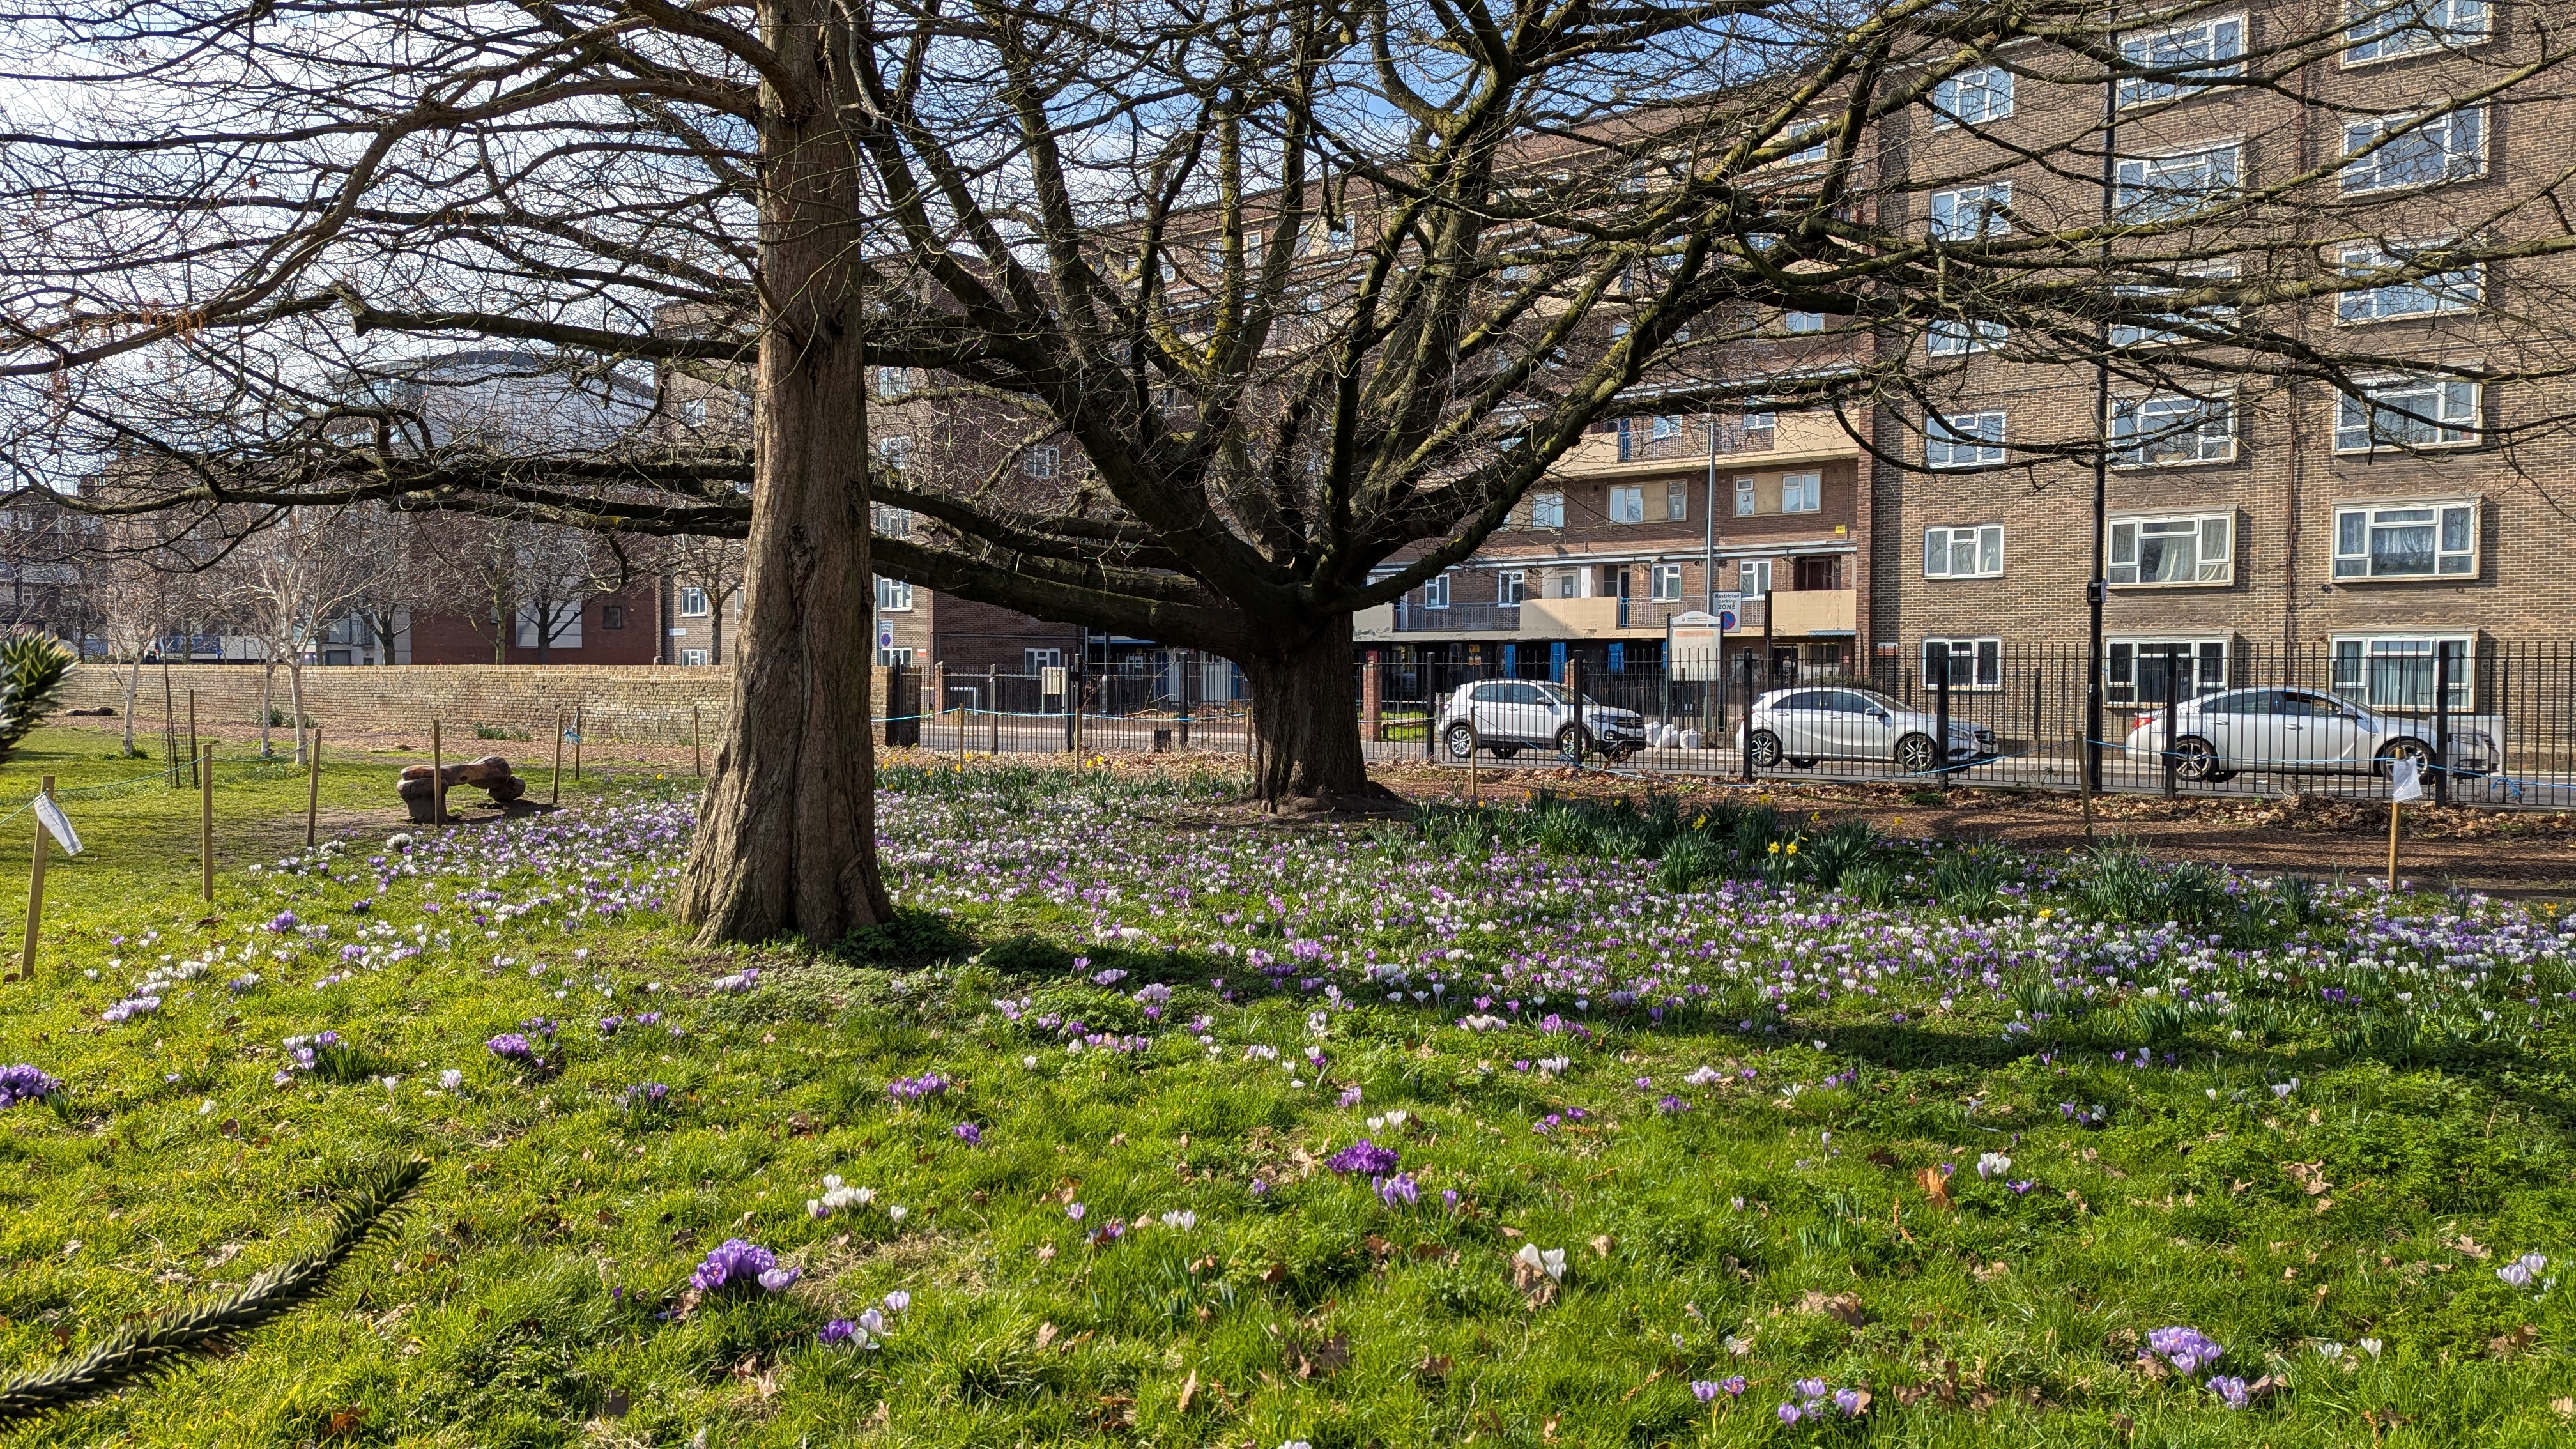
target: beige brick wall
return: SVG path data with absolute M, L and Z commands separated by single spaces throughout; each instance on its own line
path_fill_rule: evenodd
M 533 741 L 550 738 L 558 712 L 581 708 L 587 739 L 647 744 L 688 744 L 694 706 L 711 747 L 730 709 L 731 671 L 671 666 L 514 666 L 309 667 L 303 674 L 307 715 L 325 731 L 419 730 L 424 739 L 434 718 L 452 740 L 471 744 L 476 724 L 525 731 Z M 191 689 L 201 723 L 219 727 L 258 726 L 263 700 L 263 671 L 256 667 L 196 665 L 169 668 L 169 697 L 183 728 Z M 66 708 L 123 707 L 120 668 L 94 662 L 75 670 L 66 689 Z M 138 726 L 158 727 L 164 715 L 162 670 L 147 666 L 135 701 Z M 274 675 L 273 705 L 282 721 L 290 707 L 287 674 L 281 668 Z

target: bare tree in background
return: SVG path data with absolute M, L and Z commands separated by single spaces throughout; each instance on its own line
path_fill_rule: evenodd
M 130 757 L 140 754 L 135 742 L 135 707 L 142 671 L 175 614 L 174 596 L 183 583 L 147 559 L 126 553 L 92 557 L 85 565 L 85 585 L 111 665 L 121 667 L 120 684 L 123 753 Z
M 720 537 L 682 537 L 672 539 L 663 551 L 663 569 L 679 584 L 702 591 L 707 601 L 711 644 L 710 664 L 725 663 L 724 611 L 731 598 L 744 587 L 746 558 L 740 540 Z
M 490 517 L 465 516 L 426 520 L 419 540 L 422 580 L 429 591 L 445 601 L 441 611 L 459 613 L 491 648 L 493 664 L 507 663 L 511 646 L 535 650 L 540 663 L 549 661 L 552 649 L 575 635 L 587 599 L 619 588 L 624 576 L 617 562 L 590 532 L 566 526 Z
M 1351 618 L 1467 558 L 1589 426 L 1613 412 L 1894 404 L 1919 425 L 1958 381 L 1935 335 L 2005 327 L 2032 364 L 2189 390 L 2244 376 L 2303 380 L 2359 398 L 2372 372 L 2415 357 L 2403 338 L 2307 325 L 2320 298 L 2549 256 L 2572 244 L 2555 170 L 2525 168 L 2489 187 L 2352 188 L 2352 168 L 2443 166 L 2468 117 L 2523 106 L 2535 132 L 2558 124 L 2568 42 L 2549 6 L 2497 10 L 2494 41 L 2363 83 L 2388 92 L 2370 126 L 2322 94 L 2359 24 L 2339 5 L 2280 8 L 2235 52 L 2142 44 L 2092 0 L 1756 0 L 1602 8 L 1280 0 L 1238 8 L 764 0 L 754 6 L 556 5 L 512 19 L 407 0 L 366 8 L 169 1 L 22 7 L 7 45 L 37 130 L 9 134 L 0 179 L 7 457 L 35 487 L 111 452 L 163 460 L 161 508 L 382 499 L 626 532 L 744 536 L 747 583 L 735 698 L 678 908 L 712 940 L 835 935 L 886 913 L 874 863 L 865 670 L 871 573 L 1234 658 L 1252 678 L 1261 793 L 1334 797 L 1367 789 L 1349 697 Z M 435 425 L 416 358 L 457 338 L 537 353 L 570 390 L 614 394 L 636 370 L 753 403 L 747 435 L 693 442 L 660 428 L 496 442 Z M 923 521 L 913 538 L 870 540 L 869 368 L 902 369 L 910 407 L 964 410 L 988 436 L 950 467 L 878 472 L 874 489 Z M 2500 434 L 2560 429 L 2570 308 L 2535 304 L 2501 314 L 2480 377 L 2533 385 Z M 1973 119 L 1943 87 L 1988 72 L 2111 103 L 2024 132 Z M 2195 105 L 2217 92 L 2257 102 L 2237 163 L 2174 165 Z M 2104 457 L 2100 410 L 2084 404 L 2014 443 L 2024 459 Z M 1962 160 L 1921 144 L 1942 105 L 1993 148 Z M 2386 266 L 2320 266 L 2321 240 L 2388 240 Z M 2023 195 L 1957 200 L 2009 171 L 2031 177 Z M 1828 335 L 1782 335 L 1784 311 L 1837 319 Z M 2396 0 L 2366 13 L 2420 27 L 2429 11 Z M 2160 156 L 2133 185 L 2110 174 L 2125 154 Z
M 266 683 L 282 663 L 289 677 L 290 721 L 296 732 L 295 759 L 302 761 L 307 723 L 301 671 L 325 628 L 343 617 L 388 564 L 380 554 L 363 546 L 360 528 L 345 510 L 296 510 L 262 527 L 247 528 L 213 570 L 223 597 L 245 629 L 262 644 L 264 680 L 260 755 L 271 756 L 270 731 L 275 714 Z

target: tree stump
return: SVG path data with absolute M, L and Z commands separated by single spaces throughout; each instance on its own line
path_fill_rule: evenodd
M 528 782 L 512 773 L 509 761 L 498 755 L 442 766 L 436 771 L 450 791 L 460 786 L 485 789 L 495 805 L 506 805 L 525 796 Z M 418 764 L 404 768 L 398 780 L 397 793 L 407 806 L 413 823 L 433 823 L 438 792 L 430 765 Z

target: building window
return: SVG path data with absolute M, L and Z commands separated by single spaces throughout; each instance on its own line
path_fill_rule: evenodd
M 1024 653 L 1024 675 L 1038 676 L 1043 670 L 1063 668 L 1065 657 L 1062 648 L 1025 648 Z
M 1665 521 L 1685 521 L 1688 509 L 1688 490 L 1686 484 L 1674 483 L 1667 486 L 1665 494 Z
M 2155 157 L 2129 157 L 2117 161 L 2116 203 L 2121 219 L 2138 223 L 2180 218 L 2233 196 L 2241 171 L 2241 145 L 2230 144 Z
M 1451 573 L 1444 572 L 1425 581 L 1422 586 L 1423 605 L 1426 609 L 1445 610 L 1450 606 L 1451 584 Z
M 1530 526 L 1539 529 L 1563 529 L 1566 525 L 1565 496 L 1560 492 L 1543 492 L 1531 495 L 1530 514 Z
M 522 601 L 516 612 L 515 643 L 520 648 L 577 649 L 582 647 L 583 604 L 578 600 L 542 606 L 534 601 Z M 551 619 L 551 631 L 541 630 L 541 619 Z M 549 636 L 541 639 L 541 632 Z
M 2177 466 L 2229 461 L 2236 456 L 2235 416 L 2231 399 L 2168 395 L 2114 401 L 2110 428 L 2113 465 L 2123 467 Z
M 1772 581 L 1772 559 L 1739 561 L 1737 566 L 1738 576 L 1738 591 L 1743 594 L 1758 595 L 1771 593 Z
M 2002 682 L 2001 643 L 1999 638 L 1983 638 L 1926 638 L 1923 644 L 1923 678 L 1927 687 L 1941 677 L 1945 665 L 1950 689 L 2000 690 Z
M 2346 65 L 2362 65 L 2440 48 L 2462 48 L 2485 39 L 2490 33 L 2489 9 L 2484 0 L 2347 0 L 2347 47 L 2344 57 Z
M 881 576 L 876 577 L 877 608 L 881 612 L 906 612 L 913 609 L 913 586 L 907 582 Z
M 1931 356 L 1953 356 L 2000 349 L 2010 337 L 2007 324 L 1983 321 L 1972 322 L 1940 318 L 1931 322 L 1927 331 L 1927 347 Z
M 2124 76 L 2118 83 L 2118 104 L 2130 106 L 2166 100 L 2203 90 L 2207 79 L 2241 74 L 2246 21 L 2242 13 L 2205 19 L 2167 29 L 2121 37 L 2122 60 L 2129 67 L 2163 74 Z
M 2001 576 L 2004 569 L 2004 529 L 2002 524 L 1967 527 L 1938 527 L 1925 530 L 1924 577 L 1931 579 L 1951 579 Z
M 1783 327 L 1785 332 L 1795 335 L 1814 334 L 1824 332 L 1826 325 L 1826 317 L 1820 313 L 1792 310 L 1783 313 Z
M 1787 513 L 1807 513 L 1821 511 L 1821 473 L 1809 472 L 1785 474 L 1782 481 L 1782 512 Z
M 2339 507 L 2335 513 L 2335 548 L 2332 572 L 2337 580 L 2472 578 L 2478 573 L 2478 504 L 2474 499 Z
M 601 610 L 601 627 L 605 630 L 623 630 L 626 626 L 626 609 L 624 605 L 616 603 L 603 603 Z
M 2009 117 L 2014 111 L 2014 74 L 1998 67 L 1988 66 L 1961 72 L 1936 84 L 1933 100 L 1935 129 L 1986 124 Z
M 2114 586 L 2224 585 L 2232 582 L 2233 514 L 2115 519 L 2109 524 L 2107 582 Z
M 2414 113 L 2400 113 L 2349 123 L 2344 128 L 2344 152 L 2353 158 L 2342 167 L 2340 186 L 2346 195 L 2417 187 L 2477 177 L 2485 174 L 2484 108 L 2473 107 L 2421 119 Z
M 1785 163 L 1810 163 L 1827 159 L 1830 134 L 1830 128 L 1819 125 L 1796 132 L 1790 139 L 1791 145 L 1804 140 L 1807 144 L 1785 155 L 1780 160 Z
M 707 403 L 705 397 L 692 397 L 682 400 L 679 410 L 680 416 L 684 424 L 693 427 L 703 426 L 707 419 Z
M 2429 710 L 2434 703 L 2438 649 L 2447 645 L 2449 660 L 2447 703 L 2453 711 L 2473 708 L 2474 638 L 2468 635 L 2386 637 L 2336 637 L 2331 640 L 2335 693 L 2377 709 Z
M 2229 688 L 2229 641 L 2225 639 L 2175 639 L 2135 638 L 2106 641 L 2106 701 L 2117 706 L 2162 705 L 2169 682 L 2177 699 L 2187 699 Z
M 1609 521 L 1613 523 L 1642 523 L 1644 519 L 1644 489 L 1640 486 L 1619 486 L 1609 489 Z
M 709 614 L 708 595 L 703 588 L 683 587 L 679 592 L 679 613 L 684 617 L 703 617 Z
M 1584 571 L 1580 569 L 1569 569 L 1556 572 L 1553 577 L 1553 597 L 1560 599 L 1583 597 Z
M 1029 447 L 1023 454 L 1021 464 L 1023 472 L 1034 478 L 1050 479 L 1056 476 L 1060 460 L 1060 452 L 1056 445 L 1040 444 Z
M 1735 516 L 1742 517 L 1752 516 L 1756 512 L 1757 500 L 1756 480 L 1750 477 L 1737 477 L 1735 484 Z
M 877 390 L 879 397 L 887 399 L 899 399 L 907 396 L 914 390 L 910 370 L 900 367 L 882 366 L 877 369 Z
M 877 439 L 877 449 L 881 463 L 889 470 L 900 472 L 908 467 L 911 443 L 911 439 L 904 435 L 891 435 Z
M 913 534 L 914 515 L 910 510 L 886 504 L 872 504 L 871 509 L 872 531 L 876 536 L 897 539 L 909 539 Z
M 2474 311 L 2482 301 L 2483 265 L 2475 265 L 2341 292 L 2337 300 L 2337 322 L 2351 324 Z M 2338 256 L 2340 270 L 2345 279 L 2363 279 L 2414 265 L 2409 255 L 2373 247 L 2343 249 Z
M 2205 339 L 2210 332 L 2232 333 L 2239 318 L 2236 307 L 2221 304 L 2189 307 L 2177 312 L 2155 312 L 2150 320 L 2117 320 L 2109 327 L 2109 340 L 2114 347 L 2160 346 Z M 2148 299 L 2176 297 L 2187 289 L 2177 286 L 2149 285 L 2126 285 L 2115 288 L 2115 295 L 2124 312 L 2148 305 Z M 2234 282 L 2237 273 L 2232 266 L 2193 269 L 2189 274 L 2196 279 L 2219 283 Z
M 2339 453 L 2365 453 L 2384 445 L 2406 449 L 2471 445 L 2479 441 L 2480 385 L 2474 381 L 2419 377 L 2393 379 L 2364 386 L 2364 398 L 2338 396 L 2334 448 Z
M 1668 415 L 1656 415 L 1651 422 L 1651 440 L 1657 442 L 1668 441 L 1681 436 L 1683 425 L 1680 417 Z
M 1521 570 L 1504 570 L 1496 574 L 1496 600 L 1499 605 L 1516 606 L 1523 602 L 1527 587 L 1527 574 Z
M 709 650 L 702 648 L 685 648 L 679 651 L 679 663 L 684 666 L 701 667 L 709 664 Z
M 1668 603 L 1677 602 L 1682 598 L 1683 566 L 1677 563 L 1657 563 L 1650 567 L 1650 593 L 1652 602 Z
M 1766 449 L 1772 446 L 1772 437 L 1776 428 L 1776 414 L 1769 411 L 1751 411 L 1741 414 L 1738 429 L 1747 436 L 1747 447 L 1757 449 Z
M 2008 414 L 2002 410 L 1926 418 L 1926 463 L 1932 469 L 1958 469 L 1991 466 L 2005 463 L 2007 456 L 2005 443 Z
M 1934 192 L 1931 198 L 1931 239 L 1935 241 L 1969 241 L 2005 235 L 2010 229 L 2006 217 L 2012 202 L 2012 182 L 1999 181 L 1977 186 Z

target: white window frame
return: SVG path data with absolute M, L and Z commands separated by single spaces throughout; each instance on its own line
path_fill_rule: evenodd
M 2105 582 L 2111 588 L 2219 588 L 2233 584 L 2234 547 L 2239 530 L 2233 511 L 2208 513 L 2116 515 L 2107 520 Z M 2194 552 L 2193 578 L 2186 579 L 2141 578 L 2141 540 L 2154 537 L 2191 539 Z
M 1734 517 L 1756 517 L 1758 506 L 1757 479 L 1747 476 L 1738 476 L 1735 481 Z
M 2005 570 L 2005 529 L 2002 523 L 1927 527 L 1924 531 L 1923 577 L 1933 580 L 1947 580 L 2001 577 Z M 1964 572 L 1957 567 L 1964 546 L 1970 567 Z
M 1808 335 L 1821 333 L 1826 329 L 1827 321 L 1825 314 L 1792 310 L 1782 312 L 1783 331 L 1792 335 Z
M 1673 415 L 1659 414 L 1652 417 L 1650 429 L 1650 441 L 1663 442 L 1679 437 L 1683 431 L 1681 418 Z
M 1049 480 L 1056 477 L 1061 464 L 1060 448 L 1053 444 L 1037 444 L 1029 446 L 1022 454 L 1021 471 L 1031 477 Z
M 1679 602 L 1682 597 L 1683 565 L 1671 562 L 1659 562 L 1649 566 L 1650 602 L 1669 603 Z
M 1565 495 L 1560 491 L 1532 493 L 1530 500 L 1530 526 L 1534 529 L 1562 529 L 1566 527 Z
M 1676 482 L 1667 485 L 1665 521 L 1670 522 L 1686 521 L 1688 514 L 1688 485 Z
M 1765 558 L 1737 560 L 1739 593 L 1757 595 L 1770 593 L 1774 559 Z
M 2414 632 L 2344 633 L 2329 635 L 2329 656 L 2333 694 L 2376 710 L 2412 711 L 2431 710 L 2435 652 L 2444 642 L 2454 645 L 2448 702 L 2453 713 L 2466 713 L 2474 709 L 2477 635 L 2473 632 Z M 2366 664 L 2379 659 L 2413 659 L 2422 661 L 2403 670 L 2366 669 Z M 2404 690 L 2402 697 L 2387 687 L 2393 683 Z M 2410 686 L 2421 685 L 2420 694 Z
M 2473 313 L 2484 303 L 2484 267 L 2474 263 L 2466 268 L 2429 274 L 2412 281 L 2399 281 L 2339 293 L 2336 299 L 2336 325 L 2355 326 L 2388 321 Z M 2379 246 L 2344 247 L 2336 254 L 2337 267 L 2344 277 L 2364 276 L 2409 265 L 2404 255 Z M 2453 243 L 2430 243 L 2424 250 L 2435 250 Z
M 1059 647 L 1024 647 L 1024 674 L 1028 676 L 1040 676 L 1043 670 L 1064 668 L 1064 650 Z
M 2482 498 L 2458 496 L 2416 499 L 2378 499 L 2341 503 L 2334 507 L 2330 536 L 2331 577 L 2338 583 L 2459 583 L 2477 580 L 2481 571 Z M 2428 526 L 2433 532 L 2433 568 L 2425 572 L 2377 572 L 2371 537 L 2382 528 Z M 2430 513 L 2431 518 L 2419 521 L 2403 517 L 2414 512 Z M 2359 549 L 2346 547 L 2357 529 Z M 2465 547 L 2457 546 L 2454 538 L 2465 538 Z
M 2243 142 L 2228 141 L 2157 154 L 2117 157 L 2115 169 L 2115 210 L 2120 221 L 2155 222 L 2183 217 L 2234 196 L 2243 179 Z M 2205 172 L 2207 185 L 2188 188 L 2174 183 Z
M 1445 610 L 1450 607 L 1454 570 L 1443 572 L 1425 580 L 1421 586 L 1423 606 L 1426 610 Z
M 2229 690 L 2235 640 L 2230 635 L 2132 636 L 2106 638 L 2104 658 L 2106 703 L 2119 707 L 2162 706 L 2161 690 L 2151 700 L 2140 697 L 2138 667 L 2142 650 L 2169 652 L 2179 649 L 2193 662 L 2193 688 L 2180 692 L 2184 699 Z
M 679 663 L 686 667 L 703 667 L 709 665 L 709 650 L 702 648 L 684 648 L 679 651 Z
M 876 442 L 879 459 L 889 470 L 901 472 L 908 468 L 912 439 L 907 435 L 887 435 L 878 438 Z
M 879 537 L 906 539 L 912 537 L 915 518 L 911 510 L 893 505 L 879 503 L 871 505 L 872 532 Z
M 2123 60 L 2133 66 L 2172 70 L 2191 65 L 2190 76 L 2214 79 L 2243 74 L 2248 23 L 2245 11 L 2215 14 L 2155 30 L 2123 35 L 2119 42 Z M 2122 109 L 2196 95 L 2210 87 L 2189 79 L 2125 76 L 2117 82 L 2117 101 Z
M 2007 179 L 1988 183 L 1934 192 L 1930 199 L 1929 239 L 1938 242 L 1975 241 L 2008 235 L 2011 226 L 2005 214 L 2012 207 L 2013 183 Z
M 2339 191 L 2346 196 L 2410 191 L 2484 177 L 2488 170 L 2488 130 L 2485 106 L 2471 106 L 2431 116 L 2419 128 L 2397 143 L 2383 144 L 2383 137 L 2416 121 L 2423 112 L 2398 112 L 2347 123 L 2343 129 L 2343 153 L 2348 158 L 2339 170 Z M 2411 170 L 2391 179 L 2391 160 L 2410 161 L 2419 154 L 2414 148 L 2426 145 L 2438 146 L 2442 160 L 2430 175 Z
M 2003 686 L 2000 636 L 1969 636 L 1965 637 L 1926 637 L 1918 657 L 1923 671 L 1923 687 L 1928 695 L 1935 677 L 1933 661 L 1937 652 L 1946 656 L 1949 664 L 1948 687 L 1953 694 L 1964 692 L 1996 692 Z M 1960 663 L 1966 661 L 1966 679 L 1961 678 Z
M 2124 469 L 2193 467 L 2234 461 L 2238 454 L 2237 417 L 2234 396 L 2198 397 L 2178 392 L 2114 400 L 2106 439 L 2113 445 L 2111 466 Z M 2196 415 L 2200 421 L 2185 430 L 2182 422 Z M 2142 434 L 2152 441 L 2136 442 Z
M 1821 471 L 1805 471 L 1784 474 L 1781 482 L 1782 514 L 1814 513 L 1822 511 Z
M 2015 110 L 2015 74 L 1998 66 L 1989 65 L 1962 71 L 1937 83 L 1932 98 L 1934 130 L 1989 124 L 2012 116 Z
M 904 398 L 915 391 L 910 369 L 896 366 L 881 366 L 876 369 L 876 391 L 880 398 L 891 400 Z
M 1499 606 L 1518 606 L 1527 595 L 1527 572 L 1516 568 L 1496 571 L 1496 601 Z
M 1978 469 L 2005 465 L 2009 462 L 2007 410 L 1988 410 L 1970 414 L 1928 416 L 1925 427 L 1926 467 L 1944 471 Z
M 684 586 L 679 591 L 678 613 L 683 617 L 706 617 L 710 612 L 707 591 L 701 588 Z
M 1833 133 L 1832 126 L 1818 123 L 1811 129 L 1799 129 L 1785 139 L 1791 141 L 1808 140 L 1809 144 L 1780 158 L 1780 164 L 1801 164 L 1827 160 Z
M 1642 485 L 1614 485 L 1608 489 L 1608 522 L 1615 524 L 1642 524 L 1645 520 L 1644 489 Z
M 1927 354 L 1934 357 L 1959 356 L 2000 349 L 2009 341 L 2010 329 L 2006 323 L 1935 318 L 1927 327 L 1926 340 Z
M 2419 0 L 2411 6 L 2398 0 L 2346 0 L 2346 45 L 2341 62 L 2349 70 L 2436 51 L 2467 49 L 2492 37 L 2492 6 L 2485 0 Z
M 2178 345 L 2200 340 L 2180 333 L 2134 323 L 2113 323 L 2109 329 L 2110 345 L 2120 348 Z M 2215 304 L 2164 315 L 2175 324 L 2216 324 L 2232 328 L 2238 320 L 2238 308 Z M 2128 298 L 2178 295 L 2187 288 L 2154 286 L 2119 286 L 2114 289 L 2117 296 Z M 2221 265 L 2192 269 L 2187 275 L 2203 281 L 2233 282 L 2238 274 L 2234 266 Z
M 2368 403 L 2337 393 L 2333 451 L 2341 455 L 2365 455 L 2384 449 L 2395 451 L 2441 450 L 2476 447 L 2482 442 L 2483 385 L 2473 380 L 2426 376 L 2378 378 L 2361 384 Z M 2431 427 L 2431 437 L 2420 439 L 2389 435 L 2381 429 L 2382 416 L 2392 419 L 2398 428 L 2410 430 Z M 2382 399 L 2419 396 L 2430 400 L 2430 407 L 2421 402 L 2382 404 Z
M 914 587 L 908 582 L 878 575 L 875 584 L 878 613 L 911 612 L 914 607 Z
M 697 427 L 704 426 L 708 416 L 707 400 L 703 395 L 682 399 L 679 408 L 681 420 L 686 426 Z

